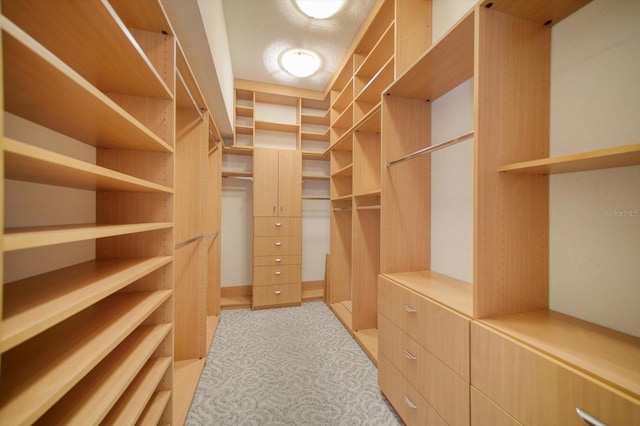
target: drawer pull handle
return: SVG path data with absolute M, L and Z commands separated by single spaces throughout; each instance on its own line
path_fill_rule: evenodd
M 275 242 L 275 244 L 274 242 L 275 246 L 281 246 L 282 244 L 282 242 Z
M 418 358 L 410 352 L 406 350 L 404 352 L 405 357 L 410 360 L 415 360 Z
M 587 425 L 594 426 L 607 426 L 605 423 L 586 412 L 578 407 L 576 407 L 576 411 L 579 416 L 584 420 Z
M 409 408 L 416 409 L 417 409 L 417 407 L 406 395 L 404 399 L 406 404 Z
M 275 271 L 274 274 L 276 275 L 280 275 L 283 273 L 280 271 Z
M 416 309 L 409 305 L 405 304 L 404 307 L 406 312 L 411 313 L 416 313 L 417 311 Z
M 275 289 L 274 294 L 279 295 L 281 294 L 281 291 L 280 290 L 276 290 Z
M 279 263 L 283 260 L 280 258 L 276 258 L 275 261 L 277 263 Z
M 280 222 L 276 222 L 275 225 L 277 227 L 281 227 L 282 225 L 282 223 Z

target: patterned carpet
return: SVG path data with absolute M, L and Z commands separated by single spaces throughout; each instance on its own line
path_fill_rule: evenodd
M 401 421 L 378 389 L 376 368 L 323 302 L 311 302 L 298 307 L 251 311 L 247 309 L 222 311 L 220 322 L 186 424 L 191 426 L 216 425 L 332 425 L 403 425 Z

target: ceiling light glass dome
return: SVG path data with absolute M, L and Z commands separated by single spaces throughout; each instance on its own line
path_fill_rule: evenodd
M 317 72 L 321 64 L 320 58 L 314 53 L 310 51 L 301 49 L 295 49 L 284 52 L 281 56 L 280 61 L 281 66 L 289 73 L 297 77 L 307 77 L 312 75 Z
M 345 0 L 295 0 L 295 2 L 301 11 L 310 17 L 317 19 L 326 19 L 338 12 L 345 2 Z

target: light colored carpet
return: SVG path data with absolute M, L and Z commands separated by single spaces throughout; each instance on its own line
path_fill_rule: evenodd
M 310 302 L 298 307 L 252 311 L 247 309 L 222 311 L 220 321 L 186 424 L 191 426 L 212 425 L 389 425 L 403 425 L 401 421 L 378 389 L 376 368 L 324 303 Z

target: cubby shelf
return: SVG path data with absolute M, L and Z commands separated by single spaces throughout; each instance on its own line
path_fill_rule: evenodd
M 327 127 L 327 130 L 323 132 L 308 132 L 302 131 L 301 134 L 301 139 L 304 140 L 311 140 L 329 142 L 329 130 Z
M 383 66 L 393 56 L 394 50 L 394 23 L 391 23 L 384 33 L 356 71 L 355 70 L 355 75 L 359 77 L 372 78 Z
M 0 24 L 3 32 L 4 78 L 12 83 L 4 87 L 5 109 L 9 112 L 88 144 L 103 148 L 126 149 L 166 152 L 172 152 L 173 148 L 78 74 L 5 17 L 1 15 Z
M 119 293 L 93 305 L 76 315 L 3 354 L 2 373 L 0 391 L 0 416 L 10 424 L 20 424 L 33 422 L 56 402 L 117 346 L 154 311 L 171 296 L 172 290 L 160 290 L 147 292 Z
M 98 424 L 106 417 L 130 384 L 133 379 L 140 371 L 158 346 L 172 328 L 170 324 L 142 325 L 132 333 L 94 369 L 38 420 L 37 424 L 62 424 L 71 425 Z
M 332 173 L 331 177 L 345 177 L 352 176 L 353 172 L 353 164 L 350 164 Z
M 263 121 L 255 120 L 255 130 L 263 130 L 285 132 L 298 132 L 300 128 L 299 124 L 281 123 Z
M 152 396 L 140 417 L 138 420 L 138 424 L 142 426 L 154 426 L 159 424 L 162 415 L 171 397 L 171 390 L 162 390 L 164 391 L 155 392 Z
M 75 314 L 167 264 L 173 259 L 168 255 L 153 258 L 115 259 L 98 259 L 6 284 L 4 288 L 4 306 L 2 324 L 0 331 L 0 352 L 6 351 Z
M 307 124 L 322 125 L 329 126 L 330 123 L 329 112 L 327 109 L 323 115 L 313 114 L 301 114 L 301 124 Z
M 390 57 L 373 76 L 367 79 L 360 92 L 356 96 L 355 101 L 359 103 L 368 103 L 376 105 L 379 105 L 381 100 L 381 94 L 385 88 L 389 86 L 393 82 L 395 63 L 394 57 Z

